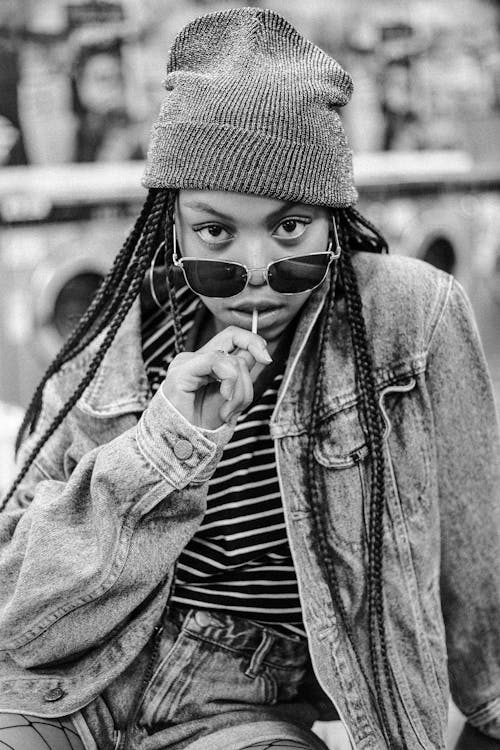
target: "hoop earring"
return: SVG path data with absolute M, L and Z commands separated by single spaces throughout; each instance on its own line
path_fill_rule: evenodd
M 158 308 L 164 312 L 168 312 L 167 308 L 159 302 L 154 286 L 154 272 L 156 261 L 160 252 L 165 246 L 165 241 L 162 241 L 155 252 L 150 266 L 149 273 L 149 285 L 151 296 Z
M 176 261 L 177 257 L 177 245 L 176 230 L 175 217 L 173 217 L 172 222 L 172 229 L 173 243 L 172 252 L 173 257 Z

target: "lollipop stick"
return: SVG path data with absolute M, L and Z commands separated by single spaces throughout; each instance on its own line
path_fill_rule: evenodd
M 253 310 L 252 319 L 252 325 L 251 329 L 252 333 L 256 334 L 258 330 L 258 311 L 255 307 Z

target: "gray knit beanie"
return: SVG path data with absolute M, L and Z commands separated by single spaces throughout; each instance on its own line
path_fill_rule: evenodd
M 345 207 L 356 203 L 357 193 L 353 183 L 352 157 L 336 107 L 346 105 L 352 92 L 352 80 L 336 61 L 301 35 L 280 15 L 270 10 L 257 8 L 239 8 L 205 15 L 188 24 L 177 37 L 170 52 L 165 87 L 167 92 L 152 133 L 143 182 L 145 187 L 235 191 L 312 204 Z

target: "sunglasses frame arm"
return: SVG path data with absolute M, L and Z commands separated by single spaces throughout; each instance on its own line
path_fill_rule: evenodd
M 331 215 L 331 219 L 333 231 L 333 235 L 335 239 L 335 252 L 332 248 L 333 243 L 331 234 L 327 252 L 330 252 L 332 255 L 331 260 L 338 260 L 340 256 L 342 251 L 339 240 L 336 224 L 335 217 L 333 213 Z

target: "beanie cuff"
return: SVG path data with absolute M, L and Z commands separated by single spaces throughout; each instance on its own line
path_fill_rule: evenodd
M 352 153 L 344 143 L 339 143 L 339 133 L 332 141 L 332 149 L 327 149 L 324 144 L 300 143 L 271 136 L 264 132 L 249 131 L 218 123 L 160 123 L 153 127 L 146 169 L 141 183 L 148 188 L 218 190 L 262 195 L 283 200 L 335 207 L 347 207 L 356 203 L 359 194 L 353 185 Z

